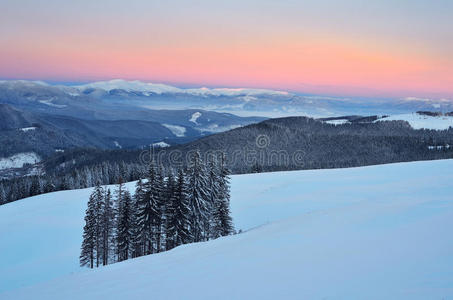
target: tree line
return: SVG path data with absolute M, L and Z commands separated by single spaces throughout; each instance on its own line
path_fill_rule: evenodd
M 86 211 L 80 258 L 80 265 L 92 268 L 141 256 L 169 250 L 183 244 L 204 241 L 235 233 L 229 207 L 230 198 L 229 177 L 230 173 L 226 165 L 224 155 L 219 158 L 211 157 L 205 163 L 201 158 L 200 153 L 196 152 L 187 168 L 179 168 L 175 171 L 164 171 L 152 161 L 149 166 L 146 177 L 137 181 L 134 194 L 131 195 L 120 178 L 114 192 L 108 188 L 104 188 L 98 182 L 89 198 Z
M 95 186 L 98 181 L 101 185 L 114 184 L 118 183 L 120 177 L 125 181 L 132 181 L 137 180 L 142 177 L 146 172 L 146 166 L 140 163 L 108 162 L 104 162 L 72 169 L 71 172 L 63 173 L 51 173 L 43 175 L 37 175 L 20 177 L 9 179 L 0 180 L 0 205 L 6 203 L 41 194 L 64 190 L 81 189 Z

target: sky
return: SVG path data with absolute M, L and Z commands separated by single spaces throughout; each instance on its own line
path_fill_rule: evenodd
M 400 98 L 405 97 L 418 97 L 453 100 L 453 1 L 447 0 L 342 0 L 215 0 L 167 1 L 137 0 L 120 1 L 112 0 L 0 0 L 0 79 L 28 79 L 63 82 L 83 82 L 118 78 L 188 86 L 269 88 L 305 93 L 346 96 Z

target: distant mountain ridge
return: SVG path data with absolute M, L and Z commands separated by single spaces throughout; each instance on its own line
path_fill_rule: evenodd
M 17 109 L 7 104 L 0 104 L 0 157 L 6 157 L 17 153 L 28 152 L 35 152 L 44 157 L 51 155 L 57 150 L 85 147 L 93 147 L 101 149 L 131 149 L 149 146 L 151 144 L 164 141 L 169 144 L 184 143 L 211 132 L 207 127 L 205 132 L 197 129 L 207 116 L 213 118 L 218 117 L 218 124 L 229 127 L 228 120 L 237 118 L 238 123 L 235 127 L 243 125 L 239 117 L 201 111 L 166 111 L 156 114 L 155 121 L 131 120 L 86 120 L 68 116 L 52 115 L 41 113 L 28 112 Z M 222 127 L 212 128 L 212 132 L 221 131 Z M 177 122 L 178 117 L 183 117 L 184 121 Z M 196 121 L 192 120 L 195 113 L 197 117 Z M 162 122 L 172 123 L 177 125 L 166 124 Z
M 418 111 L 453 111 L 453 99 L 428 99 L 410 96 L 397 99 L 365 98 L 357 97 L 337 97 L 317 95 L 307 95 L 291 92 L 265 89 L 243 88 L 181 88 L 165 84 L 115 79 L 116 80 L 94 82 L 80 85 L 53 85 L 37 81 L 0 81 L 0 102 L 7 103 L 17 106 L 24 105 L 32 105 L 35 110 L 46 110 L 63 114 L 69 114 L 68 110 L 72 111 L 73 116 L 81 118 L 118 118 L 118 110 L 151 109 L 183 110 L 188 109 L 201 109 L 210 111 L 227 112 L 244 116 L 262 116 L 269 117 L 299 115 L 305 115 L 315 117 L 332 117 L 342 115 L 389 115 L 411 113 Z
M 107 81 L 100 81 L 72 87 L 83 92 L 92 89 L 100 89 L 110 93 L 113 90 L 123 90 L 127 92 L 139 92 L 159 94 L 186 94 L 206 96 L 212 95 L 213 96 L 243 96 L 271 94 L 272 95 L 290 95 L 290 93 L 283 91 L 277 91 L 265 89 L 237 88 L 209 88 L 205 87 L 199 88 L 192 88 L 184 89 L 165 84 L 147 83 L 140 81 L 129 81 L 118 79 Z M 143 94 L 149 96 L 149 94 Z
M 0 130 L 5 130 L 21 128 L 30 127 L 35 120 L 31 115 L 28 115 L 16 109 L 9 105 L 0 103 Z

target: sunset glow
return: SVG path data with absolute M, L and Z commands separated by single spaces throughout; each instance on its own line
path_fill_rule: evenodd
M 158 1 L 79 1 L 72 3 L 65 1 L 8 1 L 3 1 L 0 17 L 0 78 L 53 80 L 74 82 L 118 78 L 199 86 L 239 86 L 282 89 L 306 93 L 384 97 L 428 97 L 453 99 L 453 18 L 453 4 L 449 1 L 377 1 L 373 5 L 360 1 L 293 1 L 191 1 L 190 5 L 182 1 L 169 1 L 166 5 Z

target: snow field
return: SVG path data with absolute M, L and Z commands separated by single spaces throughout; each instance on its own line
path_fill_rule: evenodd
M 0 299 L 116 299 L 153 297 L 158 299 L 450 299 L 453 295 L 453 195 L 453 160 L 441 160 L 344 169 L 299 171 L 232 176 L 231 207 L 236 229 L 242 229 L 245 233 L 203 243 L 185 245 L 167 252 L 131 260 L 95 270 L 79 269 L 78 262 L 84 212 L 90 189 L 60 192 L 38 196 L 8 204 L 0 207 L 0 293 Z M 129 183 L 127 188 L 134 190 L 134 183 Z

